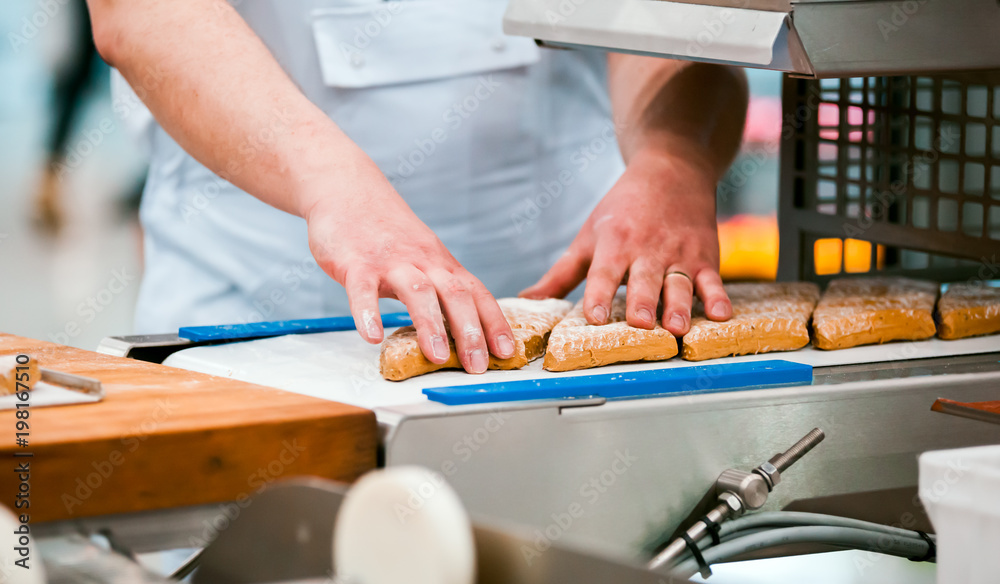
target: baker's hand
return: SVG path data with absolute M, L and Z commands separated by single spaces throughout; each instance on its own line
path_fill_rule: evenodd
M 378 298 L 393 298 L 405 303 L 416 329 L 421 352 L 433 363 L 444 363 L 450 356 L 448 335 L 441 316 L 446 316 L 463 367 L 470 373 L 482 373 L 488 368 L 488 351 L 501 358 L 509 358 L 514 354 L 513 334 L 498 304 L 482 283 L 460 265 L 434 233 L 414 214 L 381 173 L 375 169 L 354 180 L 346 179 L 338 183 L 338 190 L 351 193 L 349 197 L 334 196 L 319 199 L 306 214 L 311 251 L 322 269 L 346 288 L 357 330 L 366 341 L 377 344 L 384 338 L 378 304 Z
M 707 177 L 711 175 L 682 158 L 644 150 L 632 156 L 626 171 L 595 209 L 567 251 L 538 283 L 522 292 L 525 297 L 563 297 L 585 278 L 584 313 L 590 324 L 604 324 L 607 320 L 613 298 L 620 284 L 627 283 L 627 322 L 633 326 L 650 329 L 654 326 L 660 297 L 663 301 L 662 325 L 674 335 L 682 335 L 689 330 L 694 292 L 703 300 L 709 319 L 726 320 L 731 316 L 732 308 L 718 272 L 719 255 L 715 205 L 715 184 Z

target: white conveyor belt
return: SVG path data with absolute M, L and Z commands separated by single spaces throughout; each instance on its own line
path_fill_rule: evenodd
M 821 367 L 1000 352 L 1000 335 L 949 341 L 937 339 L 851 348 L 837 351 L 821 351 L 810 347 L 797 351 L 724 358 L 699 362 L 688 362 L 676 357 L 668 361 L 615 365 L 573 372 L 554 373 L 542 370 L 542 358 L 520 370 L 508 371 L 489 371 L 481 375 L 470 375 L 460 371 L 441 371 L 399 382 L 384 381 L 378 370 L 380 346 L 366 344 L 355 331 L 293 335 L 220 345 L 191 348 L 174 353 L 164 363 L 170 366 L 236 379 L 311 396 L 350 404 L 370 409 L 405 405 L 427 401 L 422 392 L 423 388 L 551 377 L 618 373 L 631 371 L 778 359 Z

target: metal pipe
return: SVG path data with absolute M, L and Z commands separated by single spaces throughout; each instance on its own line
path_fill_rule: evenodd
M 818 428 L 814 428 L 785 452 L 776 455 L 767 463 L 774 468 L 760 475 L 767 478 L 768 492 L 778 481 L 780 474 L 811 450 L 825 438 L 823 431 Z M 723 480 L 729 471 L 724 471 L 717 482 L 717 487 L 723 492 L 719 493 L 719 504 L 705 515 L 710 522 L 718 524 L 733 516 L 740 517 L 747 509 L 747 505 L 743 498 L 746 494 L 733 491 L 733 486 Z M 686 551 L 688 545 L 684 538 L 676 538 L 647 564 L 647 569 L 656 570 L 664 566 L 669 566 Z M 691 541 L 698 542 L 708 534 L 708 528 L 704 520 L 698 520 L 685 533 Z M 754 504 L 753 509 L 759 508 L 767 498 L 766 493 L 760 493 L 764 500 Z
M 683 538 L 677 538 L 652 559 L 647 565 L 648 569 L 655 570 L 663 566 L 671 564 L 687 550 L 687 545 Z M 710 520 L 718 524 L 725 520 L 731 512 L 731 507 L 725 503 L 721 503 L 706 514 Z M 708 534 L 707 525 L 702 521 L 698 521 L 688 529 L 686 533 L 691 540 L 697 542 Z

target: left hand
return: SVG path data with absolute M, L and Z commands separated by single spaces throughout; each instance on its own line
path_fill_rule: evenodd
M 715 211 L 715 183 L 711 173 L 681 156 L 650 150 L 635 153 L 630 159 L 627 169 L 595 209 L 567 251 L 537 283 L 520 294 L 525 297 L 564 297 L 585 278 L 584 313 L 589 323 L 597 325 L 606 323 L 616 291 L 621 284 L 627 284 L 627 323 L 646 330 L 654 327 L 659 301 L 663 300 L 662 326 L 678 337 L 689 330 L 694 292 L 704 302 L 707 318 L 726 321 L 731 315 L 732 307 L 719 274 L 719 249 Z

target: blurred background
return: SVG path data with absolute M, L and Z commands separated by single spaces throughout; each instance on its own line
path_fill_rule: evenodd
M 3 301 L 0 305 L 0 331 L 93 349 L 104 335 L 129 333 L 141 270 L 141 247 L 136 207 L 145 171 L 144 154 L 136 150 L 112 104 L 108 69 L 93 48 L 84 2 L 75 0 L 42 3 L 31 0 L 4 0 L 0 5 L 0 88 L 0 230 L 0 260 Z
M 3 301 L 0 305 L 0 331 L 91 349 L 105 336 L 131 333 L 134 304 L 142 269 L 141 234 L 136 217 L 145 171 L 145 155 L 128 131 L 135 104 L 113 102 L 108 68 L 94 51 L 83 0 L 4 0 L 0 5 L 0 88 L 0 256 Z M 770 279 L 776 272 L 778 242 L 776 220 L 781 77 L 778 73 L 750 70 L 752 99 L 743 152 L 718 190 L 723 275 L 732 279 Z

